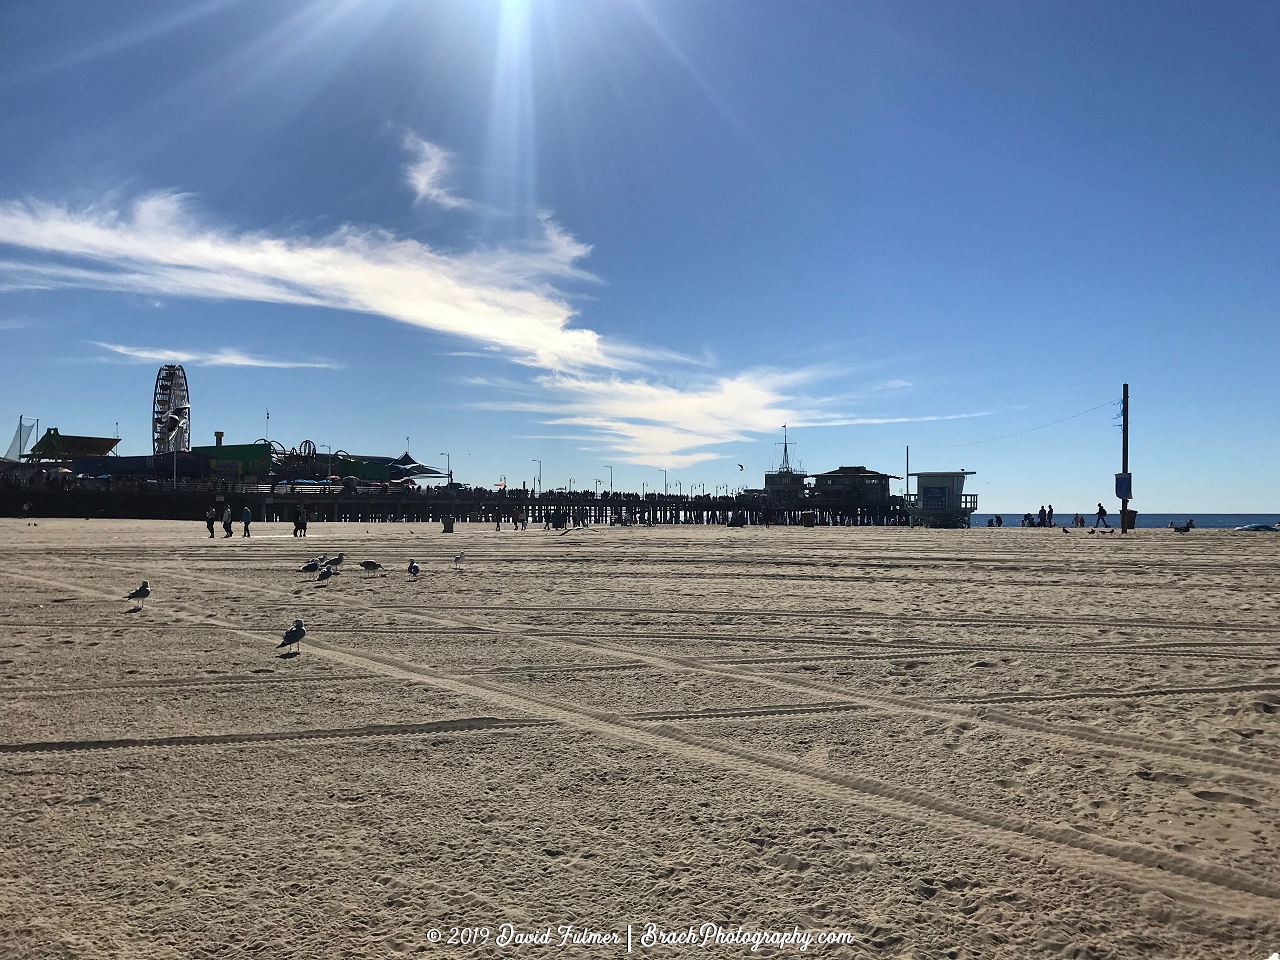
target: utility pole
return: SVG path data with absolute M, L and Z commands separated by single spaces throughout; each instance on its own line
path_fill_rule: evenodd
M 1122 472 L 1116 475 L 1116 495 L 1121 501 L 1121 534 L 1126 534 L 1129 528 L 1128 502 L 1132 497 L 1132 485 L 1128 459 L 1129 417 L 1129 386 L 1126 382 L 1123 386 L 1122 401 Z
M 611 496 L 613 492 L 613 469 L 612 465 L 605 465 L 610 472 L 609 485 L 609 490 Z

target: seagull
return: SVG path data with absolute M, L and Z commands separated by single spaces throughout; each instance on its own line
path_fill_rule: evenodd
M 145 601 L 150 595 L 149 581 L 144 580 L 138 588 L 126 595 L 125 599 L 138 600 L 140 609 L 145 607 Z
M 419 573 L 419 568 L 415 559 L 411 558 L 407 570 L 410 579 L 416 579 Z
M 313 559 L 298 568 L 298 572 L 315 573 L 320 569 L 321 564 L 318 559 Z
M 738 466 L 740 470 L 740 471 L 744 470 L 744 466 L 743 465 L 739 463 Z
M 296 619 L 292 627 L 284 633 L 282 641 L 278 644 L 276 649 L 286 648 L 292 646 L 297 646 L 300 653 L 300 641 L 305 637 L 306 632 L 302 619 Z
M 370 560 L 365 560 L 359 564 L 363 569 L 369 572 L 373 572 L 384 569 L 380 563 Z
M 460 552 L 454 557 L 453 562 L 454 567 L 457 568 L 459 563 L 463 561 L 465 557 L 465 551 Z
M 343 562 L 345 555 L 340 552 L 336 557 L 328 559 L 325 561 L 330 568 L 335 568 Z
M 332 576 L 334 572 L 330 567 L 326 566 L 319 570 L 316 578 L 317 582 L 324 582 Z

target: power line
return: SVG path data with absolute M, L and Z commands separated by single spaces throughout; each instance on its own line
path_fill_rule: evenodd
M 924 447 L 919 449 L 941 449 L 969 446 L 993 442 L 1018 436 L 1032 432 L 1070 420 L 1102 408 L 1120 403 L 1120 399 L 1103 403 L 1067 417 L 1014 433 L 993 438 L 965 443 Z

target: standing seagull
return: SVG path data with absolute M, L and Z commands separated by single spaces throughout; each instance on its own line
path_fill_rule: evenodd
M 464 560 L 465 556 L 465 551 L 457 553 L 453 560 L 453 565 L 456 570 L 459 564 Z
M 345 555 L 340 552 L 337 556 L 326 561 L 325 561 L 328 567 L 335 568 L 343 562 Z
M 329 579 L 333 575 L 333 571 L 330 567 L 326 566 L 321 568 L 317 575 L 316 582 L 323 582 Z
M 139 609 L 145 608 L 145 601 L 150 595 L 149 581 L 144 580 L 138 588 L 126 595 L 125 599 L 135 600 L 139 601 Z
M 313 573 L 317 572 L 320 569 L 321 563 L 319 559 L 312 559 L 298 568 L 298 572 Z
M 284 633 L 282 641 L 278 644 L 276 649 L 288 648 L 295 645 L 300 653 L 300 641 L 305 637 L 306 632 L 302 619 L 296 619 L 292 627 Z
M 415 559 L 411 558 L 409 562 L 407 570 L 410 580 L 416 579 L 419 573 L 419 567 L 417 564 Z

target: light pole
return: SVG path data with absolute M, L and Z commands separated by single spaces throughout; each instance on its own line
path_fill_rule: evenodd
M 594 479 L 595 487 L 595 494 L 598 498 L 599 492 L 599 485 L 603 482 L 599 479 Z
M 647 489 L 647 482 L 642 481 L 642 500 L 645 498 Z
M 531 458 L 531 462 L 536 462 L 539 466 L 539 470 L 537 476 L 537 491 L 535 491 L 535 496 L 539 495 L 542 487 L 542 460 L 535 458 Z
M 609 485 L 609 492 L 611 496 L 613 492 L 613 469 L 612 465 L 605 465 L 610 472 Z
M 438 455 L 446 455 L 447 463 L 447 472 L 449 484 L 452 484 L 451 455 L 445 451 Z
M 326 479 L 332 475 L 332 456 L 331 445 L 327 444 L 322 444 L 326 448 L 328 463 L 326 475 Z
M 573 491 L 574 478 L 570 477 L 569 482 L 568 490 L 567 492 L 571 494 Z
M 669 494 L 669 490 L 667 476 L 668 472 L 665 468 L 660 471 L 664 473 L 664 496 Z
M 677 482 L 678 494 L 681 497 L 683 497 L 682 488 L 682 482 L 678 480 Z

